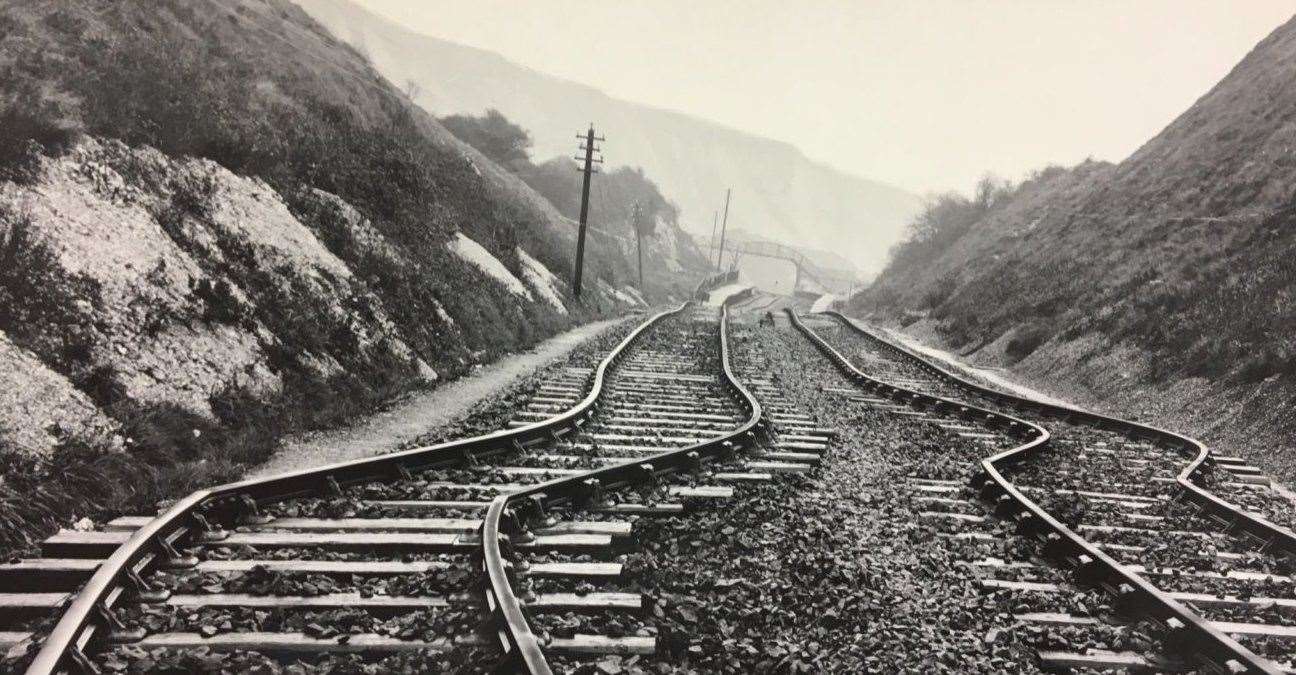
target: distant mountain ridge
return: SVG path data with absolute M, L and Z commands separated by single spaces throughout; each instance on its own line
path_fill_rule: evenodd
M 734 189 L 729 222 L 764 237 L 790 244 L 840 252 L 866 271 L 880 270 L 888 249 L 920 206 L 920 198 L 898 188 L 856 177 L 810 160 L 788 143 L 752 135 L 680 113 L 614 99 L 592 87 L 550 76 L 511 62 L 497 54 L 416 33 L 345 0 L 295 0 L 310 14 L 367 56 L 390 81 L 400 84 L 417 83 L 416 102 L 435 114 L 478 113 L 493 107 L 531 131 L 535 139 L 534 156 L 539 162 L 556 155 L 571 155 L 575 148 L 575 133 L 594 121 L 599 132 L 608 138 L 605 155 L 610 165 L 640 166 L 681 209 L 681 223 L 693 233 L 709 233 L 713 212 L 722 207 L 726 186 Z M 851 250 L 842 250 L 842 241 L 851 242 Z

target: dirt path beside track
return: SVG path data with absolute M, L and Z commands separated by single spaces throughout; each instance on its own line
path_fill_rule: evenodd
M 381 453 L 390 450 L 462 415 L 475 404 L 503 390 L 519 378 L 528 376 L 554 360 L 565 356 L 583 342 L 633 317 L 625 317 L 586 324 L 550 338 L 527 352 L 507 356 L 477 369 L 471 374 L 428 391 L 415 393 L 397 401 L 386 409 L 361 419 L 342 429 L 310 432 L 288 437 L 268 461 L 249 472 L 249 477 L 273 475 Z

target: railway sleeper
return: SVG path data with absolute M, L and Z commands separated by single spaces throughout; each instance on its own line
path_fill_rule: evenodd
M 161 605 L 190 608 L 246 608 L 309 611 L 322 611 L 355 608 L 377 615 L 394 615 L 422 610 L 455 606 L 475 606 L 481 603 L 481 596 L 476 593 L 465 593 L 448 596 L 395 596 L 373 595 L 369 597 L 357 592 L 340 592 L 309 596 L 291 596 L 225 593 L 217 594 L 171 594 Z M 608 611 L 638 613 L 644 609 L 643 596 L 637 593 L 611 592 L 590 592 L 585 594 L 567 593 L 543 593 L 522 601 L 525 608 L 532 612 L 599 612 Z
M 1083 653 L 1050 650 L 1038 652 L 1042 668 L 1047 671 L 1060 672 L 1078 671 L 1083 672 L 1180 672 L 1187 669 L 1181 666 L 1175 668 L 1173 664 L 1152 661 L 1143 655 L 1132 652 L 1114 652 L 1106 650 L 1093 650 Z
M 706 384 L 716 384 L 717 380 L 713 376 L 673 372 L 653 372 L 641 370 L 619 370 L 616 375 L 619 380 L 626 381 L 637 381 L 657 382 L 664 381 Z
M 1183 591 L 1169 591 L 1164 593 L 1172 599 L 1197 607 L 1210 607 L 1256 611 L 1266 609 L 1276 609 L 1287 613 L 1296 612 L 1296 599 L 1260 597 L 1247 597 Z M 1049 582 L 990 579 L 983 579 L 979 581 L 983 589 L 990 591 L 1001 591 L 1054 594 L 1072 592 L 1073 588 Z
M 482 526 L 481 519 L 465 518 L 342 518 L 336 519 L 280 517 L 256 526 L 239 530 L 252 532 L 282 530 L 342 532 L 411 532 L 474 533 Z M 538 535 L 583 534 L 596 534 L 627 538 L 631 533 L 632 524 L 624 521 L 560 521 L 549 527 L 536 529 L 534 533 Z M 120 531 L 133 532 L 153 520 L 147 516 L 128 516 L 115 519 L 104 526 L 106 531 Z
M 827 443 L 816 443 L 800 441 L 785 441 L 780 439 L 774 443 L 774 448 L 780 451 L 817 451 L 822 452 L 828 449 Z
M 1120 566 L 1125 570 L 1147 576 L 1156 576 L 1190 578 L 1197 578 L 1205 580 L 1232 580 L 1242 582 L 1271 583 L 1281 583 L 1294 584 L 1293 577 L 1269 573 L 1264 571 L 1231 569 L 1223 573 L 1206 570 L 1159 568 L 1150 569 L 1140 564 Z M 1046 574 L 1053 568 L 1048 568 L 1028 562 L 1008 562 L 1000 559 L 988 558 L 969 563 L 972 567 L 984 568 L 988 570 L 1003 569 L 1019 570 L 1027 573 L 1036 572 Z
M 372 595 L 359 592 L 338 592 L 309 596 L 275 595 L 238 593 L 192 594 L 171 593 L 145 604 L 196 609 L 208 608 L 223 609 L 246 608 L 294 611 L 324 611 L 346 609 L 359 609 L 375 615 L 388 616 L 429 609 L 457 606 L 476 606 L 482 602 L 477 593 L 466 593 L 447 596 L 406 596 Z M 611 592 L 591 592 L 587 593 L 543 593 L 522 601 L 527 610 L 534 612 L 601 612 L 608 611 L 640 613 L 644 606 L 642 595 L 637 593 Z M 0 594 L 0 622 L 13 622 L 45 616 L 69 600 L 69 593 L 38 593 Z
M 738 467 L 751 471 L 773 473 L 804 473 L 812 470 L 813 466 L 797 462 L 754 460 L 756 461 L 738 461 Z M 580 475 L 588 470 L 583 469 L 568 469 L 544 467 L 505 467 L 500 470 L 506 475 L 519 476 L 532 476 L 536 475 L 549 476 Z M 717 476 L 728 475 L 718 472 Z
M 740 420 L 736 415 L 722 420 L 699 419 L 691 419 L 682 417 L 664 416 L 639 417 L 618 412 L 614 412 L 605 417 L 602 421 L 610 425 L 626 425 L 634 427 L 660 428 L 664 426 L 669 428 L 713 430 L 719 432 L 727 432 L 739 426 Z
M 779 433 L 778 438 L 783 441 L 792 442 L 799 442 L 819 444 L 825 445 L 829 443 L 832 436 L 831 434 L 807 433 Z
M 624 405 L 617 405 L 609 408 L 614 415 L 637 416 L 655 421 L 676 419 L 681 420 L 694 420 L 724 422 L 730 423 L 735 426 L 744 420 L 741 416 L 735 413 L 730 414 L 708 413 L 678 409 L 658 410 L 648 406 Z
M 623 436 L 619 440 L 638 438 L 666 439 L 692 445 L 729 432 L 731 428 L 702 427 L 691 425 L 663 424 L 650 422 L 640 423 L 621 423 L 608 420 L 599 420 L 590 425 L 586 431 L 587 436 L 597 440 L 614 436 Z
M 472 553 L 481 548 L 480 538 L 473 534 L 451 533 L 403 533 L 369 532 L 323 533 L 319 532 L 235 532 L 220 540 L 199 540 L 192 545 L 199 547 L 230 547 L 247 546 L 260 549 L 295 548 L 313 548 L 326 550 L 376 552 Z M 41 544 L 43 556 L 58 558 L 105 558 L 129 539 L 132 531 L 95 532 L 61 531 Z M 531 541 L 513 543 L 518 549 L 586 552 L 610 548 L 613 537 L 603 534 L 538 535 Z
M 608 404 L 608 409 L 626 412 L 647 412 L 665 414 L 679 413 L 703 415 L 709 417 L 724 417 L 726 416 L 710 413 L 697 413 L 698 406 L 674 403 L 661 403 L 616 401 Z
M 403 639 L 379 634 L 350 634 L 329 638 L 318 638 L 299 633 L 278 633 L 266 632 L 226 633 L 205 637 L 197 633 L 176 632 L 150 635 L 136 642 L 132 646 L 150 650 L 161 648 L 176 650 L 207 649 L 215 652 L 256 651 L 285 661 L 316 654 L 357 654 L 377 659 L 393 653 L 411 651 L 447 651 L 455 645 L 486 645 L 479 636 L 467 636 L 454 641 L 442 640 L 429 642 Z M 570 638 L 555 638 L 544 645 L 547 652 L 572 655 L 634 654 L 648 655 L 655 652 L 656 638 L 631 636 L 617 638 L 605 636 L 577 634 Z
M 420 574 L 454 567 L 455 563 L 444 561 L 348 561 L 297 559 L 289 560 L 252 560 L 209 560 L 200 562 L 193 570 L 200 573 L 244 573 L 260 567 L 267 571 L 294 574 L 312 574 L 350 576 L 392 576 L 406 574 Z M 525 570 L 525 575 L 544 578 L 582 578 L 605 579 L 620 577 L 623 567 L 618 563 L 594 562 L 555 562 L 551 563 L 533 563 Z M 52 561 L 62 563 L 84 563 L 84 560 L 65 559 Z M 93 561 L 96 568 L 100 561 Z
M 673 497 L 684 498 L 705 498 L 726 499 L 732 497 L 732 488 L 717 486 L 685 486 L 673 485 L 667 487 L 668 494 Z M 451 490 L 457 489 L 475 493 L 479 492 L 496 493 L 496 494 L 517 492 L 532 488 L 532 485 L 516 484 L 463 484 L 444 482 L 446 483 L 429 483 L 427 487 L 440 488 Z M 374 500 L 369 503 L 386 505 L 415 504 L 422 500 Z M 426 503 L 443 503 L 430 501 Z

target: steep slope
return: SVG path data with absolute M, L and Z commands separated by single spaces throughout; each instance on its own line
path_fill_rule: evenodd
M 903 314 L 914 332 L 935 336 L 984 362 L 1002 363 L 1097 405 L 1125 404 L 1229 442 L 1259 447 L 1276 440 L 1290 448 L 1293 434 L 1290 409 L 1296 390 L 1296 271 L 1291 262 L 1296 254 L 1296 163 L 1296 23 L 1293 19 L 1262 41 L 1219 83 L 1164 130 L 1118 166 L 1090 163 L 1065 171 L 1048 171 L 999 204 L 935 259 L 918 264 L 894 263 L 855 305 L 858 310 Z M 1296 457 L 1284 455 L 1274 468 L 1296 476 Z M 1259 407 L 1254 399 L 1261 391 L 1267 402 Z
M 621 246 L 593 240 L 588 247 L 588 294 L 578 303 L 566 283 L 576 234 L 572 223 L 513 175 L 462 143 L 378 75 L 362 58 L 286 0 L 154 0 L 105 3 L 96 0 L 0 2 L 0 358 L 8 385 L 0 401 L 0 550 L 75 513 L 116 504 L 136 509 L 190 487 L 229 478 L 266 455 L 283 432 L 342 421 L 404 390 L 452 377 L 501 352 L 523 348 L 573 323 L 644 304 L 626 285 L 632 267 Z M 690 269 L 649 290 L 659 300 L 689 287 Z M 101 494 L 114 484 L 135 485 L 137 494 Z M 125 472 L 132 479 L 107 480 L 102 472 Z
M 899 237 L 904 224 L 920 205 L 916 197 L 897 188 L 851 176 L 811 161 L 788 144 L 739 132 L 689 116 L 614 99 L 592 88 L 548 76 L 507 61 L 496 54 L 421 35 L 365 11 L 348 0 L 298 0 L 306 10 L 372 59 L 376 67 L 393 82 L 418 84 L 417 102 L 436 114 L 477 113 L 492 107 L 534 132 L 537 159 L 569 155 L 575 146 L 573 135 L 593 120 L 608 139 L 605 155 L 611 165 L 640 166 L 660 183 L 664 193 L 681 207 L 682 222 L 689 231 L 705 236 L 710 230 L 713 210 L 721 207 L 726 186 L 735 189 L 730 222 L 766 238 L 828 250 L 840 250 L 840 241 L 855 242 L 847 254 L 857 266 L 875 270 L 881 267 L 887 248 Z

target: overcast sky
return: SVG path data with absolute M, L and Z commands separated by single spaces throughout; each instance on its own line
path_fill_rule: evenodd
M 680 111 L 795 144 L 811 157 L 845 170 L 921 192 L 968 188 L 986 171 L 1014 179 L 1049 163 L 1072 164 L 1089 157 L 1119 161 L 1151 137 L 1215 83 L 1265 35 L 1296 13 L 1296 0 L 907 0 L 891 2 L 860 0 L 356 0 L 361 4 L 423 33 L 493 51 L 534 69 L 597 87 L 616 97 Z

